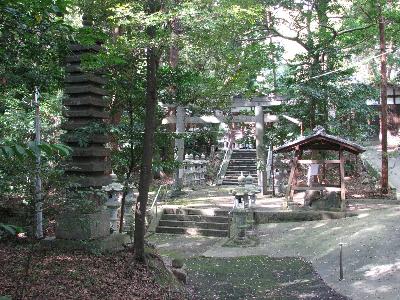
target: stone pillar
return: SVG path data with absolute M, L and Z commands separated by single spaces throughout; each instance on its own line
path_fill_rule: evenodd
M 62 123 L 62 129 L 66 130 L 66 134 L 63 137 L 63 141 L 73 149 L 72 158 L 65 168 L 66 175 L 76 179 L 77 184 L 82 188 L 93 188 L 98 189 L 112 181 L 110 175 L 111 171 L 109 157 L 109 150 L 105 146 L 109 139 L 106 132 L 104 130 L 106 121 L 109 117 L 107 110 L 108 103 L 104 98 L 107 94 L 103 87 L 106 82 L 104 78 L 97 72 L 87 72 L 82 70 L 81 65 L 81 57 L 86 54 L 97 54 L 100 50 L 100 46 L 96 44 L 91 46 L 85 46 L 74 44 L 70 46 L 71 55 L 66 58 L 66 83 L 65 92 L 66 96 L 63 101 L 64 109 L 63 114 L 66 118 L 66 122 Z M 93 195 L 93 200 L 97 205 L 102 204 L 99 198 Z M 84 26 L 90 26 L 90 22 L 84 20 Z
M 183 175 L 184 171 L 182 163 L 183 163 L 184 157 L 184 140 L 181 138 L 176 138 L 175 141 L 175 159 L 181 164 L 179 168 L 178 167 L 175 173 L 174 184 L 174 192 L 178 194 L 181 190 L 183 185 Z M 179 105 L 176 109 L 176 134 L 183 134 L 185 131 L 185 108 Z
M 265 167 L 265 160 L 264 137 L 264 115 L 262 106 L 255 106 L 255 129 L 256 147 L 257 163 L 257 167 Z M 266 185 L 267 183 L 265 170 L 261 170 L 257 169 L 258 183 L 261 189 L 263 194 L 265 194 L 267 190 Z
M 114 233 L 118 232 L 119 219 L 118 214 L 118 209 L 120 208 L 121 204 L 117 194 L 116 193 L 111 195 L 105 205 L 106 205 L 109 211 L 110 221 L 110 227 L 112 232 Z

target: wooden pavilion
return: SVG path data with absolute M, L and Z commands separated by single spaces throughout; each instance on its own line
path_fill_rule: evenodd
M 278 153 L 295 152 L 291 167 L 286 195 L 287 202 L 293 202 L 294 191 L 313 191 L 340 192 L 341 204 L 341 209 L 345 209 L 345 190 L 344 177 L 345 173 L 344 168 L 345 162 L 343 152 L 347 151 L 355 155 L 357 155 L 365 151 L 365 148 L 355 143 L 332 135 L 326 134 L 325 129 L 318 125 L 313 131 L 312 135 L 302 137 L 294 141 L 288 143 L 277 148 L 274 152 Z M 300 186 L 297 183 L 298 166 L 304 164 L 315 164 L 322 165 L 324 169 L 326 164 L 339 164 L 340 185 Z M 324 150 L 326 151 L 331 150 L 339 152 L 339 159 L 327 160 L 302 159 L 303 152 L 307 150 L 315 150 L 319 151 Z

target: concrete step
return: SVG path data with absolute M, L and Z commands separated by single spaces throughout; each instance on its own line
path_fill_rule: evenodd
M 194 215 L 174 214 L 165 214 L 165 213 L 161 216 L 161 220 L 165 220 L 186 221 L 202 222 L 223 223 L 227 223 L 228 221 L 228 216 L 214 216 Z
M 255 159 L 256 157 L 256 155 L 254 154 L 237 154 L 233 153 L 232 155 L 231 153 L 231 158 L 235 158 L 238 159 L 242 158 Z
M 175 227 L 159 226 L 156 228 L 156 232 L 159 233 L 180 234 L 198 235 L 205 236 L 223 237 L 227 237 L 228 233 L 228 230 L 223 230 L 205 229 L 193 228 L 189 227 L 185 228 L 181 227 Z
M 163 213 L 165 214 L 186 215 L 191 215 L 206 216 L 210 217 L 211 216 L 228 216 L 228 212 L 229 211 L 225 210 L 210 208 L 164 208 Z
M 254 159 L 230 159 L 229 164 L 232 165 L 252 165 L 256 163 L 256 160 Z
M 205 229 L 222 230 L 228 230 L 228 223 L 217 223 L 205 222 L 185 221 L 165 220 L 160 220 L 158 226 L 163 227 L 175 227 L 196 228 Z
M 226 177 L 227 176 L 229 175 L 234 176 L 240 176 L 242 171 L 232 170 L 225 172 Z M 257 172 L 251 172 L 250 170 L 250 175 L 254 177 L 255 176 L 257 176 Z M 243 175 L 248 177 L 249 171 L 244 172 L 243 170 Z
M 246 164 L 238 163 L 240 164 L 232 163 L 230 164 L 229 164 L 227 169 L 232 169 L 236 170 L 241 169 L 248 169 L 246 168 L 252 169 L 256 169 L 257 167 L 256 163 L 252 164 Z
M 232 181 L 230 182 L 236 181 L 234 182 L 238 183 L 238 178 L 234 176 L 228 176 L 224 177 L 223 181 Z M 254 184 L 255 183 L 256 183 L 258 179 L 257 177 L 253 177 Z
M 242 171 L 245 175 L 247 174 L 247 176 L 249 171 L 251 175 L 252 174 L 257 174 L 257 170 L 254 166 L 254 168 L 239 168 L 241 169 L 237 168 L 233 169 L 234 168 L 227 169 L 226 173 L 238 174 L 240 175 Z M 243 171 L 243 169 L 246 169 L 246 171 Z M 243 172 L 247 172 L 247 173 L 245 173 Z
M 241 170 L 236 169 L 232 170 L 227 170 L 225 174 L 237 175 L 238 177 L 243 171 L 243 175 L 246 176 L 250 173 L 253 177 L 253 175 L 257 175 L 257 170 L 255 169 L 248 169 L 244 170 L 244 168 Z
M 231 156 L 231 158 L 229 159 L 234 160 L 256 160 L 256 157 L 250 156 Z
M 222 183 L 224 185 L 239 185 L 238 180 L 237 182 L 237 178 L 236 180 L 223 180 Z M 255 180 L 254 182 L 256 183 L 257 181 Z

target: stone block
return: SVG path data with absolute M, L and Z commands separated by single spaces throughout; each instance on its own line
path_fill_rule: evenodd
M 71 240 L 61 239 L 53 237 L 48 237 L 41 241 L 42 247 L 49 248 L 57 248 L 67 250 L 84 250 L 95 254 L 109 252 L 113 252 L 123 250 L 127 244 L 131 243 L 131 237 L 127 234 L 113 233 L 115 234 L 109 234 L 108 236 L 91 240 Z
M 67 62 L 65 63 L 79 63 L 81 60 L 81 55 L 77 54 L 79 55 L 73 55 L 66 57 L 65 61 Z
M 180 269 L 172 268 L 172 270 L 171 270 L 175 277 L 180 281 L 185 284 L 186 284 L 187 280 L 187 274 L 185 270 L 184 269 Z
M 97 175 L 99 176 L 91 175 L 87 175 L 83 176 L 77 176 L 69 179 L 80 187 L 101 187 L 110 184 L 112 181 L 112 177 L 109 175 Z
M 104 144 L 109 142 L 110 141 L 110 137 L 108 135 L 104 134 L 91 134 L 91 135 L 87 137 L 87 139 L 88 143 L 95 144 Z M 62 140 L 67 143 L 77 143 L 81 140 L 80 139 L 77 135 L 71 134 L 65 134 L 62 136 Z
M 107 94 L 107 92 L 102 88 L 97 87 L 89 84 L 85 85 L 78 85 L 74 84 L 74 85 L 67 86 L 65 89 L 65 93 L 68 94 L 93 94 L 101 96 L 106 96 Z
M 179 269 L 183 267 L 184 263 L 182 259 L 173 259 L 171 263 L 173 268 Z
M 339 192 L 331 191 L 332 192 L 327 192 L 326 194 L 319 198 L 318 198 L 311 202 L 310 206 L 314 209 L 321 210 L 340 209 L 341 207 L 341 203 L 340 194 Z
M 64 99 L 63 104 L 67 106 L 87 106 L 104 107 L 108 107 L 109 103 L 110 102 L 97 96 L 86 95 L 88 96 L 72 97 L 68 97 Z
M 83 118 L 104 119 L 108 119 L 109 117 L 109 113 L 105 111 L 104 111 L 100 108 L 93 108 L 87 109 L 89 108 L 85 108 L 81 109 L 64 109 L 63 112 L 63 116 L 70 118 Z
M 80 53 L 83 52 L 93 52 L 95 53 L 100 51 L 101 47 L 101 46 L 96 44 L 94 45 L 85 46 L 78 44 L 73 44 L 69 46 L 69 47 L 71 51 Z
M 73 131 L 79 129 L 83 127 L 89 126 L 89 125 L 94 123 L 93 120 L 88 119 L 84 120 L 78 120 L 70 119 L 67 121 L 62 123 L 61 125 L 61 129 L 69 131 Z
M 81 157 L 105 157 L 110 155 L 110 149 L 109 149 L 102 147 L 91 146 L 89 147 L 84 147 L 86 148 L 80 147 L 72 147 L 73 150 L 72 155 L 72 156 Z
M 108 236 L 110 233 L 110 224 L 109 215 L 107 211 L 101 211 L 96 213 L 88 214 L 70 213 L 62 215 L 57 219 L 56 226 L 56 239 L 75 240 L 91 240 Z
M 79 172 L 104 172 L 108 171 L 109 167 L 109 163 L 106 161 L 85 162 L 80 162 L 72 161 L 74 162 L 70 162 L 65 165 L 65 169 L 66 171 Z
M 106 83 L 106 79 L 100 76 L 88 73 L 84 73 L 86 74 L 72 75 L 70 75 L 66 77 L 65 82 L 70 83 L 93 83 L 101 85 L 105 85 Z
M 82 73 L 82 69 L 79 63 L 77 64 L 70 64 L 65 67 L 65 70 L 69 73 Z

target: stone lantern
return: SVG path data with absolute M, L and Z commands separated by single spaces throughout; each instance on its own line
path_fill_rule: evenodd
M 238 176 L 238 181 L 239 185 L 244 185 L 245 181 L 245 175 L 244 177 L 243 173 L 242 171 L 240 176 Z
M 242 171 L 241 174 L 238 178 L 239 187 L 233 190 L 232 193 L 234 196 L 234 208 L 245 208 L 245 201 L 247 200 L 247 196 L 244 188 L 245 178 L 246 177 L 242 174 L 244 173 Z
M 254 179 L 251 175 L 250 172 L 249 174 L 245 179 L 245 189 L 247 193 L 249 198 L 250 198 L 250 202 L 251 204 L 255 204 L 256 198 L 256 192 L 258 192 L 254 184 Z
M 238 179 L 239 186 L 231 192 L 234 196 L 234 207 L 232 211 L 232 222 L 231 231 L 235 240 L 244 241 L 246 238 L 246 231 L 249 226 L 248 222 L 252 221 L 252 215 L 249 211 L 251 205 L 249 200 L 251 195 L 255 195 L 253 182 L 254 178 L 249 174 L 246 178 L 242 171 Z
M 132 186 L 128 188 L 128 190 L 127 194 L 125 198 L 124 217 L 124 226 L 123 228 L 124 232 L 130 232 L 133 230 L 134 222 L 134 213 L 132 210 L 133 205 L 135 202 L 135 196 L 134 191 Z
M 106 203 L 105 204 L 108 210 L 109 210 L 110 220 L 110 228 L 112 232 L 117 232 L 118 228 L 118 209 L 120 208 L 121 204 L 121 200 L 123 192 L 123 185 L 117 182 L 117 177 L 114 173 L 110 175 L 112 176 L 112 181 L 113 182 L 108 185 L 103 187 L 103 190 L 107 192 L 108 199 Z

